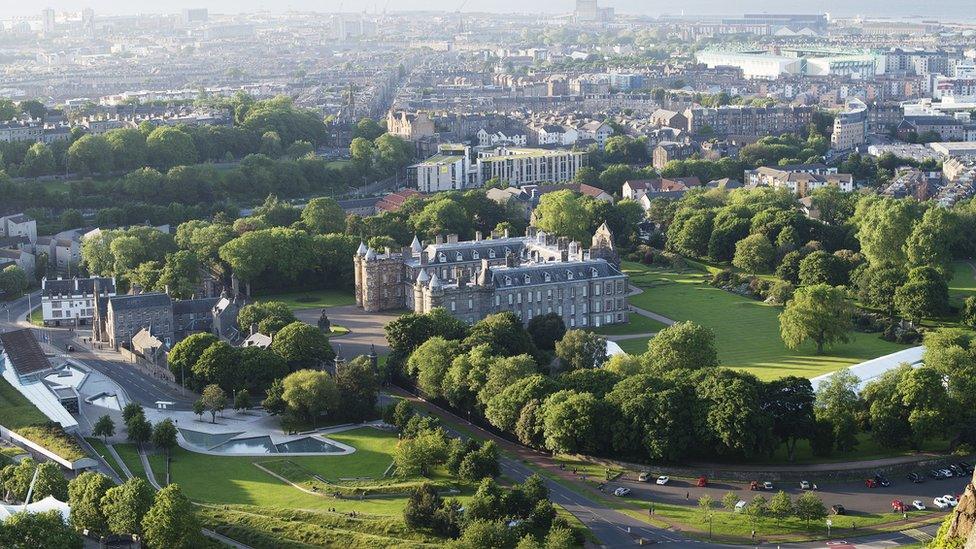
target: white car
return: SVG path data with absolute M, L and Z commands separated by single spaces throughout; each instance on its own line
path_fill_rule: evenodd
M 772 490 L 775 488 L 774 487 L 773 483 L 769 481 L 765 481 L 762 486 L 764 490 Z
M 920 500 L 914 500 L 911 504 L 913 508 L 919 511 L 923 511 L 927 509 L 924 503 Z
M 743 512 L 747 505 L 747 501 L 741 500 L 736 503 L 736 504 L 734 508 L 735 512 Z
M 937 509 L 944 510 L 949 508 L 949 504 L 941 497 L 938 497 L 933 499 L 933 504 Z
M 957 499 L 953 496 L 948 494 L 942 496 L 942 498 L 946 503 L 952 507 L 957 507 L 958 503 Z
M 656 484 L 659 485 L 666 485 L 669 481 L 670 480 L 669 476 L 661 475 L 663 476 L 659 476 L 656 480 Z
M 811 484 L 809 481 L 803 480 L 801 481 L 800 482 L 800 489 L 803 490 L 808 490 L 811 488 Z
M 638 481 L 643 482 L 648 482 L 650 479 L 650 474 L 647 472 L 641 472 L 638 477 Z
M 615 496 L 622 497 L 627 495 L 631 493 L 631 489 L 624 487 L 620 487 L 616 489 L 615 489 L 613 493 Z

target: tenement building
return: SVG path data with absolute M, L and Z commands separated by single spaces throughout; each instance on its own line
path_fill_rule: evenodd
M 357 304 L 368 312 L 405 308 L 422 314 L 439 307 L 465 322 L 474 323 L 492 313 L 511 311 L 526 324 L 537 315 L 552 313 L 560 315 L 568 328 L 596 327 L 627 322 L 627 276 L 622 273 L 609 228 L 604 224 L 597 231 L 588 250 L 579 243 L 556 237 L 530 227 L 523 238 L 494 234 L 492 238 L 461 241 L 454 234 L 425 246 L 415 238 L 411 246 L 399 251 L 388 250 L 382 254 L 362 244 L 353 258 Z

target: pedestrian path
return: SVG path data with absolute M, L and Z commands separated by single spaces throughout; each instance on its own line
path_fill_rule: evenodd
M 902 531 L 901 533 L 912 538 L 917 540 L 921 542 L 929 542 L 934 540 L 934 536 L 931 535 L 916 528 Z

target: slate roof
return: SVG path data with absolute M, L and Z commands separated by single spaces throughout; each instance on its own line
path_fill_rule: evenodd
M 206 298 L 179 300 L 173 301 L 173 314 L 177 315 L 194 314 L 198 315 L 203 314 L 209 314 L 213 307 L 221 300 L 218 296 L 213 298 Z
M 525 246 L 528 237 L 511 237 L 507 238 L 488 239 L 477 241 L 466 241 L 455 243 L 432 244 L 427 246 L 430 265 L 444 265 L 461 262 L 477 261 L 482 259 L 504 259 L 509 251 L 517 256 Z M 442 252 L 446 258 L 442 263 L 439 258 Z M 495 251 L 494 258 L 490 254 L 490 249 Z M 479 257 L 474 257 L 474 251 L 478 252 Z M 457 258 L 457 253 L 461 253 L 461 260 Z
M 580 261 L 536 263 L 522 265 L 514 267 L 491 267 L 490 271 L 493 283 L 496 288 L 525 286 L 549 283 L 554 283 L 618 276 L 623 274 L 603 259 L 592 259 Z M 549 274 L 549 280 L 544 279 Z
M 95 277 L 91 278 L 65 279 L 46 280 L 44 283 L 43 296 L 68 295 L 92 295 L 94 292 L 94 285 L 96 280 L 100 280 L 100 290 L 104 293 L 115 293 L 116 289 L 112 278 L 100 277 Z
M 133 295 L 116 296 L 109 299 L 110 307 L 115 311 L 132 310 L 145 308 L 164 307 L 168 307 L 172 305 L 172 301 L 169 295 L 165 293 L 146 293 Z
M 22 329 L 9 332 L 0 333 L 0 343 L 14 370 L 20 376 L 31 375 L 51 368 L 50 364 L 34 335 L 32 329 Z

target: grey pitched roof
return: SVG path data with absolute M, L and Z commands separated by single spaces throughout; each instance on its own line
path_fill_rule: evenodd
M 443 265 L 461 262 L 466 262 L 492 258 L 491 249 L 495 252 L 494 259 L 504 259 L 508 252 L 518 255 L 525 246 L 526 237 L 511 237 L 509 238 L 488 239 L 477 241 L 466 241 L 455 243 L 431 244 L 426 249 L 429 255 L 429 262 L 433 265 Z M 441 252 L 445 258 L 444 262 L 439 261 Z M 461 253 L 461 260 L 457 258 L 457 253 Z M 477 250 L 479 258 L 473 257 Z
M 12 365 L 15 372 L 20 376 L 30 375 L 51 368 L 50 364 L 30 328 L 0 333 L 0 344 Z
M 174 315 L 193 314 L 202 314 L 209 313 L 214 306 L 221 300 L 218 296 L 214 298 L 206 298 L 179 300 L 173 302 L 173 311 Z
M 96 280 L 100 281 L 100 291 L 103 293 L 115 293 L 116 291 L 112 278 L 100 277 L 95 278 L 63 279 L 50 280 L 45 280 L 43 293 L 45 296 L 64 295 L 75 295 L 84 294 L 89 295 L 94 293 L 94 285 Z
M 493 284 L 497 287 L 527 286 L 537 284 L 567 282 L 573 280 L 581 280 L 619 276 L 623 274 L 603 259 L 591 259 L 580 261 L 534 263 L 511 267 L 491 267 L 491 275 Z M 548 273 L 549 281 L 545 280 Z
M 111 309 L 115 311 L 143 309 L 141 308 L 164 307 L 171 306 L 172 301 L 169 295 L 165 293 L 147 293 L 132 295 L 116 296 L 109 299 Z

